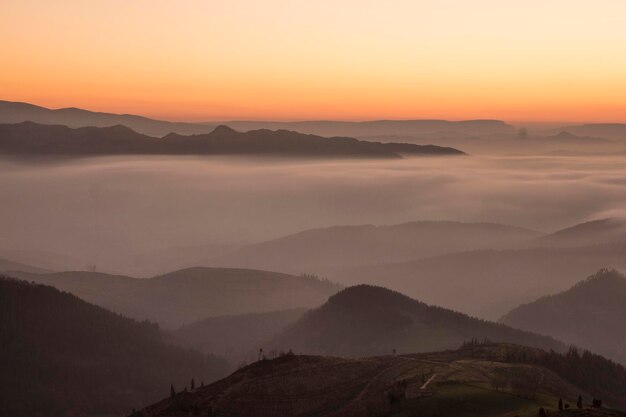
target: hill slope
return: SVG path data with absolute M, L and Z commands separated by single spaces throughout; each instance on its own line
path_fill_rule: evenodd
M 168 345 L 156 325 L 147 322 L 141 323 L 128 319 L 87 303 L 71 295 L 46 286 L 29 284 L 25 282 L 0 278 L 0 380 L 0 414 L 10 416 L 84 416 L 112 413 L 126 413 L 133 407 L 142 407 L 167 394 L 171 382 L 179 387 L 193 378 L 208 381 L 223 375 L 225 367 L 222 361 Z
M 228 359 L 234 364 L 248 359 L 248 355 L 260 347 L 268 340 L 305 315 L 306 309 L 285 310 L 235 315 L 212 317 L 191 323 L 180 328 L 173 332 L 174 337 L 184 346 L 208 353 L 212 353 Z
M 194 321 L 212 316 L 270 311 L 286 309 L 318 306 L 342 287 L 310 276 L 298 276 L 255 270 L 216 268 L 189 268 L 146 279 L 90 272 L 66 272 L 40 275 L 11 272 L 11 275 L 30 281 L 46 284 L 71 293 L 85 300 L 122 314 L 141 320 L 148 319 L 169 328 L 174 328 Z
M 171 133 L 159 139 L 140 134 L 122 125 L 107 127 L 86 127 L 74 129 L 59 125 L 45 125 L 28 122 L 16 124 L 0 124 L 0 153 L 9 155 L 32 156 L 46 156 L 59 155 L 68 156 L 143 154 L 166 155 L 240 155 L 308 157 L 377 158 L 399 158 L 401 154 L 430 155 L 464 155 L 456 149 L 426 145 L 368 142 L 346 137 L 323 137 L 282 130 L 277 131 L 265 130 L 258 130 L 246 132 L 237 132 L 226 126 L 218 126 L 211 133 L 187 136 Z
M 566 291 L 550 296 L 543 297 L 534 302 L 517 307 L 502 318 L 501 322 L 515 327 L 549 335 L 564 341 L 587 347 L 626 365 L 626 278 L 615 270 L 603 269 Z
M 605 378 L 612 384 L 609 392 L 599 389 L 587 394 L 584 388 L 575 386 L 579 379 L 559 370 L 558 365 L 575 364 L 589 374 L 598 371 L 590 361 L 577 361 L 568 357 L 513 345 L 479 345 L 448 352 L 354 359 L 286 355 L 276 359 L 261 361 L 242 369 L 225 379 L 190 393 L 184 393 L 157 403 L 137 413 L 137 417 L 166 417 L 196 415 L 274 417 L 320 417 L 324 416 L 359 417 L 407 416 L 438 417 L 502 417 L 506 416 L 535 417 L 541 407 L 553 414 L 568 416 L 625 416 L 617 411 L 587 408 L 593 394 L 604 398 L 606 405 L 609 396 L 616 399 L 614 405 L 626 405 L 620 396 L 626 393 L 626 371 L 600 358 L 593 358 L 616 372 Z M 559 397 L 574 406 L 577 397 L 582 394 L 586 409 L 559 413 L 557 407 Z
M 472 338 L 487 339 L 502 342 L 518 343 L 548 349 L 561 350 L 565 347 L 555 340 L 498 324 L 477 319 L 453 311 L 427 305 L 396 292 L 380 287 L 360 285 L 343 290 L 330 298 L 327 302 L 318 309 L 312 310 L 269 342 L 266 348 L 315 354 L 357 357 L 388 354 L 395 350 L 400 353 L 434 351 L 453 348 Z
M 507 248 L 525 245 L 541 234 L 531 230 L 510 226 L 486 223 L 466 223 L 447 221 L 419 221 L 395 225 L 383 226 L 366 225 L 354 226 L 341 226 L 308 230 L 281 238 L 244 247 L 234 252 L 217 258 L 212 261 L 214 265 L 247 267 L 295 273 L 313 272 L 322 274 L 337 268 L 369 264 L 401 261 L 465 250 L 489 248 Z

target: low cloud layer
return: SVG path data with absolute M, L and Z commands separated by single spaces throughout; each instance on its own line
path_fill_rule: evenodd
M 129 260 L 135 255 L 174 246 L 244 243 L 269 239 L 309 228 L 345 224 L 390 224 L 423 219 L 497 222 L 550 231 L 593 218 L 624 213 L 626 206 L 626 167 L 620 158 L 604 157 L 484 157 L 418 158 L 388 161 L 316 161 L 252 160 L 220 158 L 157 157 L 119 157 L 59 161 L 54 163 L 29 163 L 0 160 L 0 248 L 58 253 L 71 260 L 72 266 L 81 269 L 93 263 L 108 271 L 129 272 Z

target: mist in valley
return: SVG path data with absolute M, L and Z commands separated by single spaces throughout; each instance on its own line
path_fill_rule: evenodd
M 22 253 L 18 261 L 37 264 L 35 251 L 56 253 L 58 266 L 80 270 L 94 264 L 98 270 L 144 276 L 185 266 L 185 256 L 210 259 L 242 245 L 272 239 L 311 228 L 367 224 L 386 225 L 421 220 L 447 220 L 500 223 L 549 232 L 587 220 L 617 215 L 626 202 L 626 169 L 619 157 L 591 157 L 503 156 L 497 157 L 411 158 L 389 161 L 345 160 L 320 161 L 140 156 L 56 160 L 38 163 L 10 160 L 1 161 L 0 192 L 0 247 L 7 253 Z

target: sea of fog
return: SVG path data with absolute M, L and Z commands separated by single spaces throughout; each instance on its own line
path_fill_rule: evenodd
M 45 253 L 52 266 L 81 269 L 94 264 L 100 270 L 141 275 L 144 271 L 135 259 L 174 247 L 218 247 L 249 243 L 273 238 L 311 228 L 345 224 L 391 224 L 425 219 L 504 223 L 550 232 L 589 219 L 620 213 L 626 205 L 626 164 L 618 157 L 445 157 L 378 161 L 329 161 L 226 158 L 222 157 L 133 157 L 107 157 L 39 162 L 0 160 L 0 256 L 15 255 L 13 260 L 28 261 Z

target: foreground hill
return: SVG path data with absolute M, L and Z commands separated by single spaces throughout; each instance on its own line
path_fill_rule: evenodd
M 599 357 L 591 355 L 561 355 L 513 345 L 469 345 L 457 351 L 354 359 L 308 356 L 285 355 L 276 359 L 259 361 L 211 385 L 161 401 L 137 413 L 137 417 L 209 416 L 272 417 L 313 417 L 330 416 L 353 417 L 413 416 L 430 417 L 503 417 L 508 416 L 535 417 L 541 407 L 552 415 L 575 416 L 625 416 L 625 414 L 607 409 L 592 409 L 589 404 L 593 397 L 604 399 L 604 404 L 626 407 L 626 370 Z M 565 370 L 570 365 L 585 374 L 596 376 L 604 372 L 605 387 L 595 386 Z M 559 398 L 575 409 L 560 413 L 557 408 Z M 576 409 L 578 395 L 582 395 L 584 409 Z
M 537 248 L 518 250 L 481 250 L 456 253 L 406 262 L 375 265 L 347 269 L 330 275 L 333 280 L 344 284 L 367 283 L 388 287 L 428 303 L 442 306 L 487 319 L 497 320 L 514 306 L 530 302 L 548 293 L 554 293 L 575 284 L 579 280 L 596 272 L 605 265 L 626 269 L 626 243 L 612 243 L 585 247 L 565 248 Z
M 464 155 L 456 149 L 427 145 L 415 145 L 411 144 L 368 142 L 346 137 L 335 137 L 329 138 L 282 130 L 277 131 L 261 130 L 238 132 L 226 126 L 218 126 L 211 133 L 187 136 L 171 133 L 159 139 L 140 134 L 122 125 L 107 127 L 85 127 L 74 129 L 60 125 L 46 125 L 29 122 L 0 125 L 0 154 L 27 156 L 51 156 L 56 155 L 71 156 L 140 154 L 163 155 L 239 155 L 362 158 L 400 158 L 400 154 L 425 155 Z
M 531 303 L 523 305 L 506 314 L 501 320 L 504 323 L 518 328 L 549 335 L 564 341 L 587 347 L 597 352 L 620 362 L 626 365 L 626 277 L 614 270 L 603 269 L 566 291 L 550 296 L 543 297 Z
M 47 274 L 30 274 L 10 272 L 15 277 L 52 286 L 71 293 L 87 301 L 136 319 L 154 321 L 165 327 L 172 328 L 212 316 L 258 312 L 307 307 L 317 307 L 342 287 L 310 276 L 297 276 L 256 270 L 217 268 L 189 268 L 146 279 L 140 279 L 124 276 L 90 272 L 66 272 Z
M 230 360 L 233 365 L 248 359 L 247 355 L 259 348 L 266 342 L 302 317 L 307 310 L 303 309 L 290 309 L 277 311 L 212 317 L 197 321 L 181 327 L 172 333 L 177 341 L 184 346 L 208 353 L 213 353 Z
M 144 406 L 167 394 L 171 383 L 180 388 L 192 378 L 209 382 L 223 375 L 225 364 L 220 360 L 168 345 L 157 326 L 147 322 L 139 323 L 87 303 L 71 295 L 46 286 L 29 284 L 22 281 L 0 278 L 0 385 L 0 414 L 4 416 L 85 416 L 127 413 L 130 409 Z
M 563 344 L 550 338 L 518 330 L 500 324 L 479 320 L 454 311 L 428 305 L 382 287 L 361 285 L 345 289 L 333 296 L 321 307 L 311 311 L 266 344 L 267 349 L 281 351 L 291 350 L 308 354 L 333 355 L 355 357 L 388 354 L 394 350 L 400 353 L 433 351 L 453 348 L 472 338 L 485 338 L 496 341 L 516 343 L 548 349 L 563 350 Z
M 449 221 L 418 221 L 414 222 L 385 226 L 364 225 L 352 226 L 340 226 L 308 230 L 281 238 L 245 247 L 215 259 L 211 262 L 216 265 L 247 267 L 295 273 L 309 272 L 324 273 L 338 268 L 378 263 L 404 261 L 418 258 L 474 249 L 519 247 L 541 236 L 539 232 L 511 226 L 487 223 L 465 223 Z

